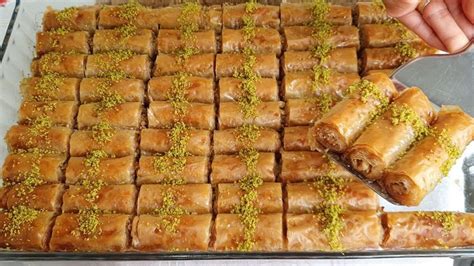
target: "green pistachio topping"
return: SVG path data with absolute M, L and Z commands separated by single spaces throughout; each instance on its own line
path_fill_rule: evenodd
M 258 151 L 253 148 L 244 149 L 239 152 L 239 156 L 244 163 L 246 167 L 247 173 L 243 178 L 239 180 L 240 188 L 245 192 L 251 192 L 259 187 L 263 184 L 263 180 L 257 170 L 257 164 L 259 159 L 259 155 Z
M 411 108 L 406 104 L 399 105 L 395 104 L 391 106 L 392 115 L 391 120 L 393 125 L 397 125 L 403 123 L 411 126 L 415 132 L 416 140 L 420 140 L 429 134 L 429 128 L 419 115 Z
M 111 91 L 111 87 L 117 82 L 115 80 L 106 78 L 101 80 L 96 83 L 96 89 L 95 94 L 99 99 L 99 101 L 96 110 L 99 113 L 116 107 L 121 104 L 125 102 L 123 96 L 112 90 Z
M 57 12 L 56 13 L 56 19 L 61 23 L 65 23 L 71 21 L 74 15 L 78 10 L 78 8 L 76 7 L 67 7 L 69 8 L 65 8 Z
M 255 12 L 257 8 L 257 1 L 255 0 L 250 0 L 245 3 L 245 13 L 247 14 L 251 14 Z
M 130 0 L 126 3 L 121 5 L 116 15 L 120 18 L 126 21 L 130 22 L 135 20 L 140 10 L 144 8 L 137 0 Z
M 386 10 L 385 6 L 383 2 L 383 0 L 373 0 L 372 3 L 372 5 L 378 9 L 380 13 L 381 12 L 385 12 Z
M 180 224 L 180 217 L 189 213 L 183 208 L 177 205 L 176 201 L 177 197 L 172 187 L 167 187 L 162 193 L 162 197 L 163 199 L 160 207 L 154 210 L 154 214 L 160 218 L 159 228 L 169 233 L 177 233 L 179 224 Z
M 61 26 L 61 27 L 54 29 L 49 30 L 48 33 L 52 34 L 53 35 L 59 36 L 63 36 L 71 32 L 72 32 L 72 30 L 64 26 Z
M 33 96 L 36 101 L 43 101 L 41 102 L 51 101 L 59 93 L 59 89 L 64 83 L 64 79 L 59 74 L 55 73 L 52 73 L 41 76 L 43 77 L 39 78 L 34 87 L 35 95 Z
M 22 180 L 16 188 L 17 195 L 18 197 L 22 197 L 27 195 L 30 193 L 38 186 L 45 183 L 41 177 L 40 169 L 39 164 L 37 160 L 35 160 L 32 164 L 30 170 L 22 175 L 23 180 Z
M 320 178 L 313 182 L 314 189 L 319 193 L 319 195 L 322 199 L 321 205 L 315 210 L 318 214 L 318 217 L 331 250 L 342 250 L 343 248 L 340 238 L 342 235 L 342 230 L 344 227 L 344 223 L 342 216 L 344 209 L 339 202 L 346 192 L 348 184 L 348 180 L 338 175 L 337 174 L 337 167 L 336 163 L 326 156 L 327 164 L 327 173 L 324 177 Z
M 336 165 L 333 161 L 328 159 L 327 166 L 328 164 L 328 170 L 326 176 L 318 179 L 314 182 L 314 186 L 324 201 L 324 204 L 328 205 L 337 204 L 338 200 L 343 196 L 347 187 L 347 179 L 336 175 Z
M 330 10 L 330 7 L 326 0 L 313 0 L 312 3 L 313 3 L 312 10 L 312 15 L 313 21 L 325 21 Z
M 323 93 L 319 96 L 318 103 L 318 107 L 321 114 L 324 114 L 328 112 L 334 104 L 335 100 L 333 96 L 331 94 L 327 93 Z
M 237 139 L 241 144 L 241 145 L 246 148 L 254 146 L 253 145 L 257 140 L 260 136 L 260 127 L 256 125 L 249 124 L 245 124 L 238 128 L 238 132 Z
M 102 96 L 102 98 L 100 102 L 98 102 L 97 108 L 97 112 L 101 112 L 114 108 L 123 103 L 125 103 L 125 99 L 120 94 L 113 92 L 105 92 Z
M 333 49 L 331 44 L 327 43 L 322 43 L 322 44 L 315 46 L 312 50 L 312 54 L 314 58 L 318 58 L 320 61 L 319 65 L 323 65 L 329 58 L 330 53 L 332 50 Z
M 386 21 L 385 20 L 384 24 L 388 25 L 395 28 L 395 29 L 398 33 L 400 37 L 400 42 L 396 43 L 395 47 L 403 58 L 410 59 L 416 57 L 418 54 L 417 48 L 413 47 L 411 40 L 413 39 L 413 33 L 408 30 L 402 23 L 395 19 L 390 19 Z
M 243 194 L 240 198 L 240 203 L 234 207 L 233 212 L 234 213 L 238 214 L 241 222 L 244 227 L 244 240 L 238 245 L 237 249 L 241 251 L 251 251 L 255 243 L 254 238 L 258 217 L 259 210 L 256 206 L 257 190 L 263 183 L 263 180 L 257 170 L 257 165 L 259 157 L 258 151 L 253 147 L 260 135 L 260 129 L 257 125 L 242 125 L 238 130 L 237 140 L 243 148 L 239 152 L 239 157 L 244 163 L 247 171 L 245 176 L 239 180 L 239 185 Z
M 136 54 L 130 50 L 113 50 L 115 51 L 110 51 L 102 53 L 96 55 L 97 57 L 97 66 L 99 70 L 98 76 L 103 78 L 107 78 L 115 81 L 129 77 L 124 71 L 120 69 L 120 63 L 133 57 Z
M 159 156 L 155 157 L 153 163 L 155 171 L 164 175 L 163 184 L 183 184 L 184 180 L 180 176 L 186 164 L 186 159 L 188 155 L 187 148 L 190 137 L 188 127 L 182 122 L 176 122 L 173 127 L 168 134 L 168 137 L 171 143 L 171 147 L 163 156 Z
M 250 16 L 246 14 L 246 15 L 243 16 L 243 25 L 242 32 L 243 30 L 244 39 L 246 43 L 251 43 L 253 40 L 256 34 L 256 28 L 254 19 Z
M 448 155 L 448 159 L 442 164 L 440 169 L 443 174 L 443 175 L 447 175 L 452 167 L 456 161 L 461 155 L 461 151 L 453 142 L 447 133 L 448 132 L 444 129 L 440 131 L 436 129 L 432 130 L 432 134 L 436 139 L 437 141 L 443 148 Z
M 259 79 L 258 75 L 254 70 L 256 63 L 257 58 L 253 50 L 247 46 L 244 48 L 243 55 L 243 62 L 241 70 L 235 73 L 233 77 L 239 78 L 241 81 L 239 87 L 241 91 L 241 94 L 238 100 L 239 106 L 240 104 L 240 109 L 245 119 L 255 118 L 257 115 L 257 106 L 261 103 L 261 99 L 257 95 L 256 83 Z
M 99 123 L 93 126 L 92 129 L 92 136 L 93 138 L 97 143 L 104 144 L 111 141 L 113 136 L 114 136 L 115 132 L 114 128 L 107 122 L 99 122 Z
M 408 58 L 413 58 L 417 56 L 418 52 L 410 43 L 405 41 L 401 41 L 396 44 L 395 47 L 403 57 Z
M 103 150 L 94 150 L 87 154 L 87 155 L 83 163 L 86 168 L 87 169 L 85 174 L 90 177 L 94 177 L 98 175 L 100 172 L 100 162 L 104 159 L 108 158 L 108 154 Z
M 260 211 L 256 206 L 257 193 L 255 189 L 245 192 L 240 198 L 239 205 L 235 206 L 231 213 L 237 213 L 244 228 L 244 237 L 242 242 L 238 245 L 237 249 L 240 251 L 248 251 L 252 250 L 255 244 L 254 238 L 256 229 L 258 222 L 258 215 Z
M 182 72 L 178 72 L 172 79 L 172 84 L 171 89 L 167 92 L 167 96 L 174 110 L 174 115 L 179 117 L 183 117 L 186 113 L 187 109 L 189 106 L 189 102 L 187 99 L 187 91 L 190 86 L 189 78 L 189 74 Z
M 237 249 L 241 251 L 249 251 L 253 249 L 255 244 L 255 233 L 258 222 L 258 215 L 260 211 L 256 205 L 257 195 L 257 189 L 263 184 L 263 180 L 260 174 L 257 170 L 257 165 L 259 158 L 259 152 L 253 147 L 260 136 L 260 128 L 252 124 L 246 124 L 238 128 L 236 137 L 241 147 L 239 151 L 239 157 L 246 167 L 246 174 L 238 181 L 241 191 L 240 202 L 233 208 L 232 213 L 238 214 L 240 220 L 243 227 L 243 240 L 238 244 Z M 240 69 L 234 73 L 234 77 L 240 79 L 240 83 L 239 88 L 241 92 L 238 99 L 239 106 L 245 120 L 254 119 L 257 115 L 257 106 L 262 102 L 257 93 L 256 83 L 260 77 L 255 71 L 255 67 L 257 62 L 257 58 L 252 44 L 256 35 L 256 27 L 254 17 L 251 15 L 257 10 L 257 2 L 254 0 L 246 1 L 245 9 L 245 13 L 242 18 L 243 24 L 242 30 L 245 43 L 242 53 L 243 55 L 242 65 Z
M 106 184 L 103 180 L 97 179 L 99 180 L 94 180 L 87 178 L 85 179 L 81 179 L 78 183 L 85 191 L 86 192 L 84 196 L 87 201 L 92 203 L 96 201 L 99 197 L 100 192 L 101 190 Z
M 135 25 L 131 24 L 126 24 L 116 28 L 115 31 L 121 40 L 125 40 L 128 38 L 135 36 L 137 32 L 137 28 Z
M 344 212 L 344 208 L 342 206 L 335 204 L 331 205 L 327 205 L 319 214 L 319 221 L 322 227 L 330 248 L 337 251 L 339 250 L 343 250 L 344 247 L 342 246 L 340 238 L 341 238 L 342 232 L 345 226 L 344 220 L 342 216 Z
M 183 5 L 181 12 L 178 18 L 179 29 L 180 31 L 181 37 L 184 41 L 188 41 L 195 40 L 195 34 L 199 29 L 199 25 L 196 18 L 200 17 L 201 10 L 201 6 L 195 1 L 186 1 Z
M 420 217 L 426 218 L 436 223 L 438 223 L 442 226 L 444 231 L 448 233 L 453 230 L 456 225 L 456 213 L 452 212 L 445 212 L 435 211 L 433 212 L 419 212 L 416 214 Z
M 312 91 L 316 93 L 322 89 L 320 88 L 329 84 L 329 83 L 331 71 L 328 67 L 318 64 L 313 67 L 313 81 L 311 85 Z
M 312 87 L 313 91 L 317 91 L 323 86 L 328 85 L 331 72 L 329 68 L 325 66 L 325 65 L 329 59 L 331 51 L 333 50 L 333 46 L 330 42 L 333 32 L 331 23 L 327 21 L 327 17 L 330 10 L 330 7 L 326 0 L 313 0 L 312 15 L 313 19 L 311 23 L 312 31 L 312 37 L 316 45 L 310 50 L 313 57 L 319 60 L 317 64 L 313 68 L 313 76 Z
M 22 205 L 18 205 L 20 206 L 15 206 L 10 209 L 7 213 L 7 219 L 0 229 L 4 236 L 9 238 L 14 237 L 20 234 L 24 227 L 28 225 L 34 221 L 39 215 L 39 211 L 33 209 Z
M 184 46 L 176 51 L 178 64 L 182 65 L 192 56 L 199 53 L 199 51 L 196 47 L 196 38 L 195 34 L 199 29 L 199 19 L 201 12 L 201 7 L 197 1 L 186 1 L 183 5 L 181 12 L 178 18 L 178 21 L 180 33 L 180 37 Z
M 360 99 L 363 103 L 367 103 L 369 100 L 373 100 L 377 101 L 377 109 L 371 113 L 371 120 L 375 119 L 378 116 L 388 107 L 389 103 L 389 99 L 381 89 L 374 83 L 365 79 L 363 79 L 351 85 L 350 85 L 346 93 L 349 94 L 357 94 Z
M 99 218 L 100 212 L 97 207 L 92 207 L 94 208 L 80 210 L 78 216 L 77 223 L 78 221 L 78 227 L 72 231 L 72 235 L 85 238 L 86 240 L 98 238 L 96 237 L 102 233 L 100 218 Z
M 59 66 L 63 59 L 63 54 L 55 52 L 52 52 L 45 54 L 40 58 L 39 65 L 40 68 L 44 74 L 55 74 L 57 73 L 53 71 L 54 66 Z
M 28 129 L 30 137 L 41 137 L 46 136 L 49 130 L 52 126 L 53 125 L 52 121 L 50 117 L 45 115 L 41 115 L 36 118 L 30 121 L 31 125 Z

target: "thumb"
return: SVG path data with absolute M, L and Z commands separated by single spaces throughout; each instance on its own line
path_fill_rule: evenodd
M 420 0 L 383 0 L 388 15 L 397 18 L 403 16 L 415 10 L 420 2 Z

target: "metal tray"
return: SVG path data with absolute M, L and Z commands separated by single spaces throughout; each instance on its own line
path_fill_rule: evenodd
M 9 127 L 16 123 L 17 111 L 21 101 L 19 90 L 19 84 L 22 78 L 30 74 L 29 66 L 34 55 L 35 33 L 41 29 L 41 21 L 44 10 L 48 6 L 59 9 L 69 6 L 91 5 L 97 2 L 93 0 L 46 0 L 42 1 L 28 0 L 16 0 L 16 7 L 0 52 L 0 135 L 4 136 Z M 27 252 L 7 250 L 0 250 L 0 260 L 142 260 L 182 260 L 253 259 L 347 259 L 424 257 L 431 257 L 474 258 L 474 247 L 468 248 L 425 250 L 383 250 L 336 252 L 252 252 L 248 253 L 234 252 L 166 252 L 144 253 L 133 252 L 113 253 L 44 252 Z M 381 198 L 381 206 L 387 211 L 438 210 L 468 212 L 474 212 L 474 141 L 466 149 L 449 174 L 434 191 L 427 196 L 418 207 L 406 207 L 394 205 Z M 2 140 L 0 146 L 0 164 L 4 161 L 7 154 L 7 147 Z

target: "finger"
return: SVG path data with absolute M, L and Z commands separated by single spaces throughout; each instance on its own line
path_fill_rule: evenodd
M 474 23 L 474 1 L 470 0 L 462 0 L 462 7 L 465 15 L 469 20 L 473 25 Z
M 474 27 L 465 15 L 464 11 L 463 11 L 460 0 L 445 0 L 446 5 L 449 11 L 457 24 L 461 29 L 464 33 L 467 38 L 470 39 L 474 37 Z M 474 1 L 471 0 L 471 2 L 474 2 Z
M 426 6 L 423 12 L 423 17 L 428 24 L 433 30 L 449 52 L 454 52 L 459 50 L 466 46 L 469 41 L 465 35 L 451 15 L 446 5 L 443 0 L 433 0 Z
M 384 0 L 384 4 L 386 8 L 387 13 L 389 16 L 397 18 L 405 15 L 416 9 L 420 1 L 418 0 Z
M 447 49 L 431 28 L 424 20 L 422 16 L 418 11 L 415 10 L 410 13 L 398 18 L 398 20 L 404 24 L 408 28 L 422 38 L 426 43 L 435 48 L 441 50 L 445 50 Z

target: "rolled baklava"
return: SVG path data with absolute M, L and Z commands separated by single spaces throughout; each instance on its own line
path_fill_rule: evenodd
M 447 175 L 449 171 L 467 145 L 474 139 L 474 119 L 456 106 L 442 106 L 437 119 L 433 125 L 433 132 L 429 135 L 417 143 L 410 149 L 397 161 L 387 169 L 382 180 L 385 188 L 390 196 L 400 203 L 404 205 L 416 206 L 422 201 L 424 197 L 438 185 L 443 176 Z
M 377 73 L 364 77 L 364 79 L 352 86 L 352 93 L 339 102 L 314 125 L 314 132 L 315 136 L 310 137 L 315 138 L 320 144 L 329 149 L 338 152 L 343 152 L 351 145 L 364 129 L 371 121 L 375 117 L 388 106 L 392 99 L 396 97 L 398 93 L 392 81 L 386 75 Z
M 358 171 L 368 178 L 373 180 L 382 178 L 383 171 L 398 159 L 397 158 L 405 152 L 415 140 L 419 140 L 428 134 L 428 127 L 436 115 L 431 103 L 424 93 L 418 88 L 413 87 L 404 90 L 394 101 L 387 111 L 367 127 L 346 153 L 348 160 L 354 169 Z M 390 136 L 390 138 L 381 138 L 378 136 Z

